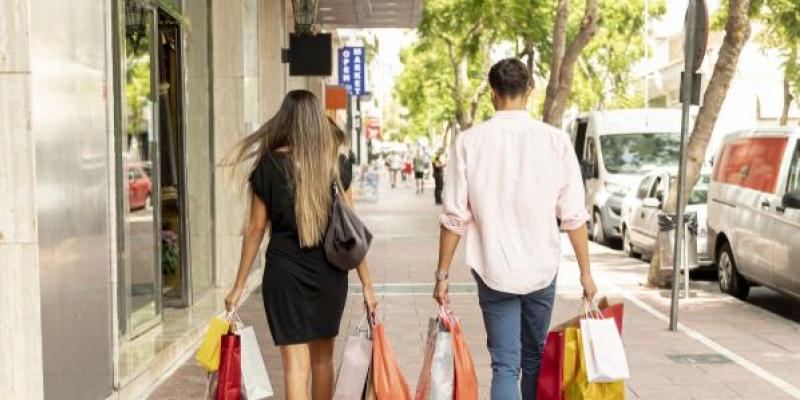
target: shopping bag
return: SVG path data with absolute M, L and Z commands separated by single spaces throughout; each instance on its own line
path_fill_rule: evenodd
M 373 334 L 373 376 L 376 396 L 378 400 L 410 400 L 412 397 L 407 384 L 393 354 L 392 348 L 385 333 L 385 329 L 382 322 L 375 320 L 372 330 Z
M 416 387 L 415 400 L 427 400 L 430 392 L 432 373 L 432 366 L 436 340 L 436 335 L 439 329 L 439 322 L 437 318 L 430 318 L 425 342 L 425 346 L 423 350 L 423 356 L 422 367 L 419 374 Z
M 459 320 L 450 310 L 445 308 L 442 321 L 452 336 L 454 363 L 454 400 L 478 400 L 478 387 L 477 376 L 474 363 L 463 336 L 461 325 Z
M 273 395 L 273 390 L 271 384 L 256 336 L 255 332 L 252 326 L 249 326 L 236 330 L 240 338 L 241 348 L 241 362 L 242 390 L 247 400 L 260 400 L 269 397 Z
M 537 379 L 537 400 L 562 400 L 564 396 L 564 389 L 565 385 L 564 378 L 567 374 L 564 370 L 565 339 L 564 334 L 567 327 L 579 327 L 583 312 L 553 327 L 548 334 L 543 352 L 539 375 Z M 603 318 L 613 318 L 621 336 L 624 310 L 623 303 L 610 304 L 606 297 L 602 297 L 596 302 Z
M 368 372 L 366 384 L 364 388 L 363 392 L 362 400 L 377 400 L 377 396 L 375 390 L 373 370 L 373 364 L 370 364 L 369 372 Z
M 580 329 L 572 327 L 568 327 L 564 332 L 564 374 L 563 378 L 564 384 L 564 400 L 624 400 L 625 392 L 624 381 L 619 381 L 608 383 L 594 383 L 588 382 L 583 354 L 584 350 L 582 344 Z
M 217 390 L 218 374 L 215 372 L 209 373 L 207 375 L 205 391 L 204 400 L 216 400 Z
M 539 375 L 537 379 L 537 400 L 562 400 L 563 376 L 564 331 L 550 331 L 547 336 L 540 365 Z
M 360 400 L 363 394 L 372 358 L 372 352 L 373 344 L 369 334 L 369 330 L 364 328 L 365 317 L 353 333 L 347 337 L 338 374 L 334 393 L 333 400 Z
M 207 372 L 214 372 L 218 370 L 220 361 L 220 349 L 221 338 L 229 329 L 230 323 L 218 317 L 214 317 L 210 322 L 203 341 L 196 354 L 195 358 Z
M 453 400 L 454 396 L 455 386 L 453 341 L 451 333 L 440 329 L 436 336 L 431 373 L 431 388 L 428 396 L 428 400 Z
M 220 363 L 218 372 L 217 395 L 216 400 L 240 400 L 241 396 L 242 377 L 241 370 L 241 345 L 240 336 L 234 333 L 232 326 L 226 335 L 222 336 L 221 343 Z
M 587 377 L 589 382 L 610 382 L 627 379 L 630 377 L 624 346 L 614 321 L 610 319 L 602 319 L 588 318 L 580 321 L 581 337 L 584 353 L 584 361 L 586 365 Z

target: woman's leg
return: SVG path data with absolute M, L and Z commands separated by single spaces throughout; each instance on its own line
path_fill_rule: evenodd
M 288 345 L 280 347 L 284 370 L 284 376 L 286 400 L 309 400 L 309 394 L 308 388 L 310 365 L 309 344 L 296 344 L 294 345 Z
M 314 340 L 309 343 L 312 377 L 312 400 L 329 400 L 333 397 L 334 381 L 333 352 L 334 350 L 334 338 L 328 338 Z

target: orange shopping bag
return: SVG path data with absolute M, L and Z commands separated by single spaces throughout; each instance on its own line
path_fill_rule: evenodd
M 407 383 L 394 357 L 392 349 L 385 332 L 382 322 L 373 319 L 373 374 L 375 393 L 378 400 L 413 400 Z
M 447 317 L 442 319 L 442 321 L 451 333 L 453 344 L 453 350 L 455 365 L 455 380 L 454 385 L 455 387 L 454 400 L 478 400 L 478 385 L 474 362 L 469 351 L 464 339 L 460 322 L 450 310 L 445 307 L 442 313 Z

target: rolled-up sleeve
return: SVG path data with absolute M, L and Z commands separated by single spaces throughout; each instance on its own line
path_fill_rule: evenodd
M 443 227 L 456 234 L 463 236 L 472 220 L 472 214 L 469 205 L 469 201 L 468 184 L 466 166 L 466 150 L 461 136 L 457 139 L 452 151 L 448 166 L 443 196 L 443 211 L 440 218 L 440 222 Z
M 556 207 L 556 213 L 561 222 L 561 230 L 574 230 L 580 228 L 589 219 L 589 215 L 586 209 L 585 198 L 585 188 L 578 161 L 572 146 L 566 138 L 562 142 L 561 148 L 560 185 Z

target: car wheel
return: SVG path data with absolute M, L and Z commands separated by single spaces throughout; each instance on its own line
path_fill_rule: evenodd
M 593 215 L 592 220 L 591 232 L 593 241 L 600 244 L 605 244 L 606 242 L 605 236 L 604 229 L 602 225 L 602 219 L 599 211 L 594 211 Z
M 749 295 L 750 284 L 737 270 L 732 251 L 728 243 L 724 243 L 720 251 L 718 258 L 718 275 L 720 290 L 743 300 Z
M 635 250 L 632 243 L 629 230 L 626 226 L 622 226 L 623 246 L 623 252 L 626 256 L 631 257 L 637 257 L 638 255 Z

